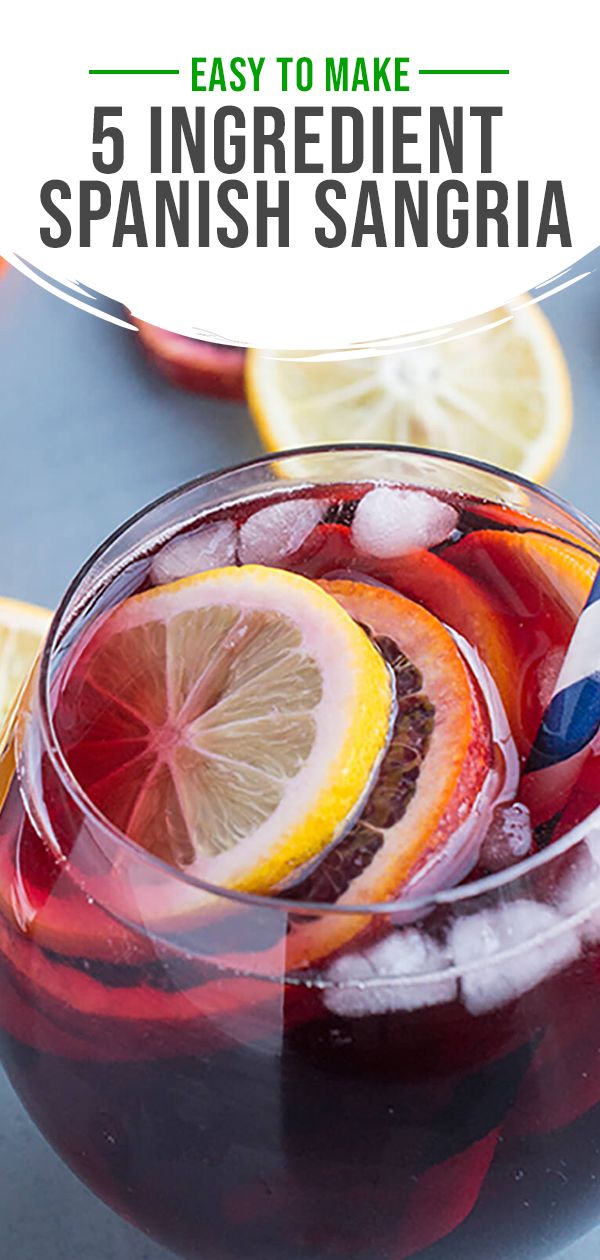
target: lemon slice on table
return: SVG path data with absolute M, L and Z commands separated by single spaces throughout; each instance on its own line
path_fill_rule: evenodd
M 365 633 L 333 597 L 303 577 L 281 570 L 252 565 L 209 571 L 133 596 L 95 623 L 72 656 L 58 687 L 54 726 L 74 772 L 96 806 L 135 842 L 161 859 L 220 885 L 258 892 L 271 890 L 335 839 L 363 801 L 389 739 L 393 702 L 389 670 Z
M 23 683 L 40 648 L 50 623 L 51 613 L 45 609 L 8 598 L 0 598 L 0 809 L 3 803 L 13 775 L 14 765 L 10 732 L 12 725 L 11 716 L 15 709 Z
M 43 608 L 7 598 L 0 598 L 0 732 L 47 632 L 52 614 Z
M 321 362 L 296 355 L 278 358 L 264 351 L 251 350 L 247 356 L 246 379 L 249 404 L 264 444 L 269 451 L 319 444 L 372 442 L 410 444 L 467 455 L 541 481 L 548 476 L 563 452 L 571 427 L 571 396 L 569 376 L 562 350 L 549 322 L 537 305 L 518 309 L 500 308 L 486 316 L 488 328 L 478 331 L 478 321 L 461 324 L 453 333 L 426 346 Z M 295 461 L 297 472 L 302 476 L 302 459 Z

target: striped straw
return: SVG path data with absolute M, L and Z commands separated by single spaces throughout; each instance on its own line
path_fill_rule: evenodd
M 577 777 L 579 770 L 600 727 L 600 573 L 599 569 L 571 639 L 550 701 L 544 714 L 525 767 L 525 799 L 533 801 L 540 807 L 543 797 L 543 814 L 548 819 L 563 805 Z

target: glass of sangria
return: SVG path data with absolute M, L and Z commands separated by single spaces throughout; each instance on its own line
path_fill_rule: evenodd
M 491 468 L 410 448 L 344 448 L 278 455 L 192 483 L 140 513 L 104 545 L 76 578 L 55 616 L 44 654 L 0 747 L 0 1053 L 9 1078 L 42 1133 L 83 1181 L 123 1216 L 188 1260 L 409 1260 L 498 1260 L 547 1256 L 596 1224 L 600 1214 L 600 750 L 591 737 L 557 764 L 533 766 L 531 752 L 600 563 L 600 532 L 552 495 Z

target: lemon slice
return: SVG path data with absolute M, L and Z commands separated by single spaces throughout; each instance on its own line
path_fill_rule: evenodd
M 265 448 L 273 450 L 323 444 L 372 442 L 412 444 L 470 456 L 539 480 L 548 476 L 563 452 L 571 427 L 571 395 L 568 371 L 560 345 L 549 322 L 536 305 L 498 309 L 485 318 L 489 327 L 480 331 L 475 320 L 461 325 L 450 335 L 426 346 L 322 362 L 297 355 L 281 358 L 254 349 L 247 354 L 246 378 L 249 403 Z M 335 477 L 336 459 L 324 461 L 323 475 Z M 297 459 L 295 471 L 302 476 L 302 459 Z M 314 461 L 309 471 L 314 476 Z
M 0 809 L 12 780 L 14 765 L 11 736 L 12 716 L 15 711 L 22 687 L 47 631 L 51 618 L 51 613 L 42 608 L 7 598 L 0 598 Z
M 335 838 L 363 801 L 389 737 L 393 703 L 389 671 L 368 638 L 335 599 L 309 580 L 283 570 L 247 566 L 209 571 L 133 596 L 99 621 L 83 638 L 57 690 L 54 724 L 75 774 L 96 805 L 133 840 L 164 860 L 220 885 L 255 891 L 271 890 Z
M 0 598 L 0 732 L 17 697 L 20 688 L 35 658 L 47 631 L 52 613 L 42 608 L 7 598 Z

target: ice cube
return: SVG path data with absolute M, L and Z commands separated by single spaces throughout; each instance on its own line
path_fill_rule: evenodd
M 292 498 L 261 508 L 250 516 L 240 528 L 239 559 L 243 563 L 273 564 L 296 552 L 315 527 L 323 518 L 327 505 L 324 500 Z
M 428 549 L 441 543 L 451 534 L 457 524 L 458 514 L 454 508 L 426 491 L 397 489 L 381 486 L 366 493 L 358 505 L 352 526 L 352 538 L 358 550 L 366 554 L 381 558 L 389 558 L 423 548 Z
M 544 979 L 572 961 L 579 953 L 580 946 L 578 933 L 566 923 L 563 915 L 551 907 L 529 899 L 520 899 L 496 908 L 464 916 L 455 923 L 449 935 L 449 944 L 459 975 L 462 995 L 466 1008 L 475 1015 L 500 1007 L 533 988 Z
M 594 862 L 600 866 L 600 828 L 596 817 L 593 823 L 591 821 L 585 824 L 590 829 L 586 837 L 586 844 Z
M 236 556 L 237 530 L 234 522 L 224 521 L 202 526 L 195 530 L 180 535 L 167 542 L 153 559 L 150 576 L 154 585 L 159 586 L 199 572 L 235 564 Z
M 557 905 L 564 916 L 576 918 L 575 926 L 583 942 L 597 942 L 600 938 L 600 833 L 597 829 L 586 840 L 579 843 L 570 854 L 571 860 L 565 873 L 558 886 L 556 897 Z
M 396 1011 L 410 1011 L 452 1001 L 458 991 L 455 974 L 448 971 L 451 960 L 446 950 L 428 935 L 413 928 L 393 931 L 383 940 L 363 951 L 344 955 L 333 962 L 326 975 L 325 1003 L 336 1014 L 354 1017 Z
M 506 868 L 525 857 L 529 853 L 532 846 L 532 827 L 528 807 L 518 801 L 508 805 L 499 805 L 495 808 L 492 821 L 483 841 L 480 854 L 481 863 L 490 871 L 495 872 Z

